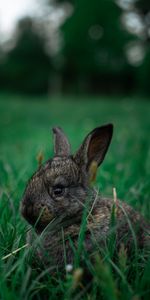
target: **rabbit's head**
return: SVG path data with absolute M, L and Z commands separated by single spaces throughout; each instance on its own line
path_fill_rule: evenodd
M 70 145 L 65 135 L 59 127 L 53 128 L 54 138 L 54 157 L 43 164 L 32 177 L 29 181 L 24 194 L 21 205 L 21 212 L 25 219 L 32 225 L 37 224 L 36 227 L 38 231 L 42 231 L 50 222 L 54 218 L 60 217 L 63 219 L 68 218 L 70 219 L 81 214 L 90 186 L 91 166 L 93 162 L 98 166 L 102 163 L 106 153 L 112 137 L 113 126 L 110 124 L 96 128 L 86 136 L 86 137 L 78 151 L 73 155 L 70 154 Z

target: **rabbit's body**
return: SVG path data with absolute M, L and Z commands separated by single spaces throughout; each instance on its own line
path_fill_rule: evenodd
M 74 257 L 74 249 L 78 248 L 79 239 L 83 214 L 86 208 L 86 225 L 85 230 L 84 247 L 89 254 L 98 249 L 99 245 L 104 245 L 111 234 L 115 232 L 116 250 L 125 241 L 126 247 L 130 253 L 131 248 L 136 241 L 134 235 L 137 235 L 137 245 L 142 248 L 148 243 L 147 231 L 149 226 L 144 220 L 140 214 L 136 212 L 127 204 L 118 200 L 106 199 L 98 196 L 94 189 L 90 187 L 90 178 L 95 176 L 95 168 L 91 167 L 94 161 L 94 166 L 98 166 L 103 160 L 111 139 L 112 133 L 112 124 L 94 129 L 86 138 L 77 153 L 73 156 L 70 155 L 70 147 L 67 139 L 59 128 L 54 128 L 55 140 L 55 155 L 53 159 L 49 160 L 33 175 L 28 184 L 22 201 L 21 210 L 23 215 L 30 224 L 35 226 L 35 235 L 29 234 L 29 239 L 32 244 L 36 237 L 40 237 L 42 247 L 37 247 L 36 251 L 37 255 L 37 259 L 45 263 L 49 262 L 53 266 L 63 267 L 65 263 L 73 263 Z
M 84 247 L 88 253 L 93 254 L 97 252 L 99 247 L 104 246 L 107 240 L 113 232 L 116 234 L 116 248 L 118 251 L 123 243 L 129 254 L 132 246 L 135 251 L 135 243 L 136 241 L 138 247 L 142 248 L 148 244 L 148 236 L 149 226 L 141 216 L 125 203 L 118 200 L 114 205 L 114 199 L 98 198 L 96 203 L 92 210 L 87 213 L 87 218 L 84 242 Z M 71 221 L 63 219 L 54 226 L 49 226 L 40 237 L 40 245 L 36 250 L 37 259 L 43 264 L 49 264 L 53 267 L 59 266 L 60 268 L 64 267 L 65 263 L 69 264 L 73 264 L 74 260 L 74 253 L 73 248 L 77 250 L 78 248 L 78 243 L 82 220 L 82 213 L 77 216 L 72 217 Z M 111 221 L 113 208 L 115 208 L 114 212 L 116 222 L 114 228 L 111 228 Z M 31 231 L 29 234 L 29 243 L 33 243 L 35 239 L 35 233 L 33 238 Z M 133 232 L 137 235 L 135 242 L 134 240 Z M 37 232 L 37 238 L 41 234 Z M 73 244 L 73 247 L 70 242 L 70 238 Z

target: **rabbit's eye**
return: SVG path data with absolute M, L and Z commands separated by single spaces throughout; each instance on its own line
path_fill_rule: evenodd
M 57 185 L 53 187 L 53 194 L 57 197 L 62 196 L 65 190 L 65 188 L 61 185 Z

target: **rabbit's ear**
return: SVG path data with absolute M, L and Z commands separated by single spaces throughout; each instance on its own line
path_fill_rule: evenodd
M 99 166 L 102 162 L 104 158 L 110 143 L 112 136 L 113 131 L 113 127 L 112 123 L 107 125 L 96 128 L 91 132 L 89 133 L 83 142 L 81 146 L 75 155 L 74 158 L 76 162 L 80 167 L 85 166 L 87 171 L 88 171 L 90 166 L 92 162 L 96 162 L 97 166 Z
M 64 133 L 62 129 L 58 127 L 54 127 L 53 129 L 54 139 L 54 154 L 57 156 L 69 156 L 70 154 L 70 145 L 67 138 Z

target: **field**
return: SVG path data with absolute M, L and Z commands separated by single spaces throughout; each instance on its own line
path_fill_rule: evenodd
M 110 99 L 103 97 L 92 98 L 88 97 L 79 98 L 71 97 L 33 98 L 0 94 L 0 101 L 0 299 L 4 300 L 11 299 L 43 299 L 44 295 L 47 295 L 45 299 L 101 299 L 124 299 L 129 300 L 150 299 L 150 293 L 149 264 L 143 259 L 140 266 L 136 260 L 131 262 L 126 257 L 125 253 L 120 253 L 118 261 L 114 263 L 106 257 L 98 259 L 95 277 L 90 287 L 86 284 L 79 288 L 72 290 L 75 278 L 73 274 L 58 274 L 54 277 L 49 275 L 48 270 L 41 273 L 34 269 L 26 262 L 30 249 L 24 247 L 14 254 L 8 255 L 26 244 L 25 235 L 28 225 L 19 214 L 19 204 L 27 181 L 36 169 L 38 164 L 37 157 L 41 152 L 45 162 L 53 153 L 53 142 L 51 128 L 56 125 L 61 126 L 69 138 L 73 151 L 77 149 L 87 133 L 97 126 L 107 123 L 114 123 L 114 133 L 113 140 L 105 160 L 98 173 L 96 185 L 102 194 L 112 197 L 112 188 L 116 187 L 118 197 L 124 200 L 137 209 L 145 218 L 149 219 L 150 211 L 150 101 L 143 99 L 130 98 Z

